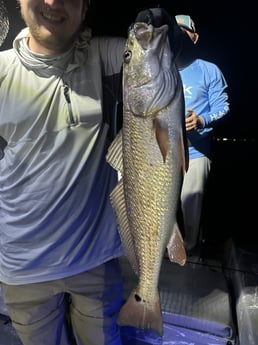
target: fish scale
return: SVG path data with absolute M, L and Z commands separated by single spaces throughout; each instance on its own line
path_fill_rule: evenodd
M 180 77 L 174 63 L 167 36 L 168 25 L 157 28 L 145 23 L 135 23 L 129 32 L 125 48 L 123 70 L 123 127 L 109 148 L 106 158 L 109 164 L 120 173 L 121 178 L 109 197 L 116 216 L 119 231 L 126 255 L 138 278 L 137 284 L 122 307 L 118 319 L 119 325 L 127 325 L 145 329 L 151 329 L 163 335 L 163 324 L 158 284 L 161 266 L 165 251 L 168 245 L 170 260 L 183 265 L 186 259 L 184 245 L 177 223 L 176 218 L 183 178 L 188 162 L 188 148 L 186 141 L 184 122 L 184 101 L 183 90 Z

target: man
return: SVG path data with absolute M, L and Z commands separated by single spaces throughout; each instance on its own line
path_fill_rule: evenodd
M 188 255 L 199 255 L 199 247 L 201 220 L 203 205 L 203 201 L 207 185 L 211 164 L 211 137 L 214 126 L 224 117 L 229 113 L 229 107 L 227 89 L 227 84 L 223 75 L 219 68 L 213 63 L 197 58 L 195 46 L 198 41 L 199 37 L 192 19 L 189 15 L 176 15 L 176 20 L 181 29 L 194 44 L 184 46 L 181 53 L 178 57 L 178 65 L 184 89 L 185 104 L 186 112 L 186 129 L 189 146 L 189 167 L 184 179 L 181 195 L 181 201 L 184 223 L 184 237 L 185 245 Z
M 112 96 L 119 94 L 125 39 L 116 37 L 91 37 L 91 31 L 83 25 L 89 4 L 89 0 L 19 0 L 21 14 L 27 27 L 21 31 L 14 40 L 12 49 L 0 52 L 0 268 L 0 280 L 5 302 L 14 327 L 24 345 L 71 345 L 71 334 L 77 345 L 121 345 L 119 329 L 116 322 L 122 303 L 123 290 L 122 279 L 118 258 L 124 254 L 109 196 L 117 182 L 117 174 L 105 160 L 107 149 L 116 131 L 116 105 L 121 99 Z M 155 13 L 161 13 L 157 11 L 147 11 L 142 20 L 155 21 Z
M 88 1 L 78 0 L 59 1 L 55 0 L 20 0 L 21 14 L 27 26 L 14 40 L 14 49 L 0 52 L 0 133 L 2 140 L 1 150 L 0 203 L 0 278 L 6 305 L 14 326 L 24 345 L 46 344 L 70 344 L 65 319 L 67 308 L 69 303 L 72 328 L 78 344 L 120 344 L 119 330 L 116 326 L 116 318 L 122 302 L 122 282 L 118 260 L 123 251 L 109 199 L 109 194 L 116 183 L 116 175 L 105 161 L 108 128 L 107 119 L 103 118 L 102 79 L 116 79 L 121 69 L 124 39 L 92 39 L 88 29 L 80 31 L 88 6 Z M 66 298 L 68 292 L 71 299 Z

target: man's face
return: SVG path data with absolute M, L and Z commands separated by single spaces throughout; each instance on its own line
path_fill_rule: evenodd
M 49 54 L 59 53 L 65 51 L 71 44 L 80 27 L 83 14 L 83 0 L 19 0 L 21 8 L 21 14 L 30 31 L 29 44 L 30 49 L 36 52 L 46 54 L 49 52 Z

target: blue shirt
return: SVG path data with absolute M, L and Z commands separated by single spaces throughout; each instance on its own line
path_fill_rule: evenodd
M 213 63 L 200 59 L 196 59 L 195 61 L 183 69 L 179 71 L 181 76 L 184 90 L 186 116 L 187 114 L 187 109 L 191 109 L 204 118 L 205 124 L 204 128 L 196 131 L 187 132 L 187 136 L 191 144 L 189 147 L 189 155 L 190 159 L 205 156 L 210 157 L 210 149 L 211 135 L 214 123 L 226 115 L 229 111 L 228 95 L 226 91 L 228 86 L 222 73 L 218 67 Z

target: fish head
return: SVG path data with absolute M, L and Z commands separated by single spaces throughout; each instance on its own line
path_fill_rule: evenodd
M 134 115 L 143 116 L 152 116 L 163 108 L 168 105 L 174 94 L 166 91 L 171 89 L 175 83 L 175 79 L 172 70 L 171 65 L 173 58 L 173 54 L 170 48 L 168 37 L 168 25 L 163 25 L 157 28 L 150 24 L 142 22 L 137 22 L 130 28 L 124 52 L 123 75 L 124 101 L 125 105 Z

